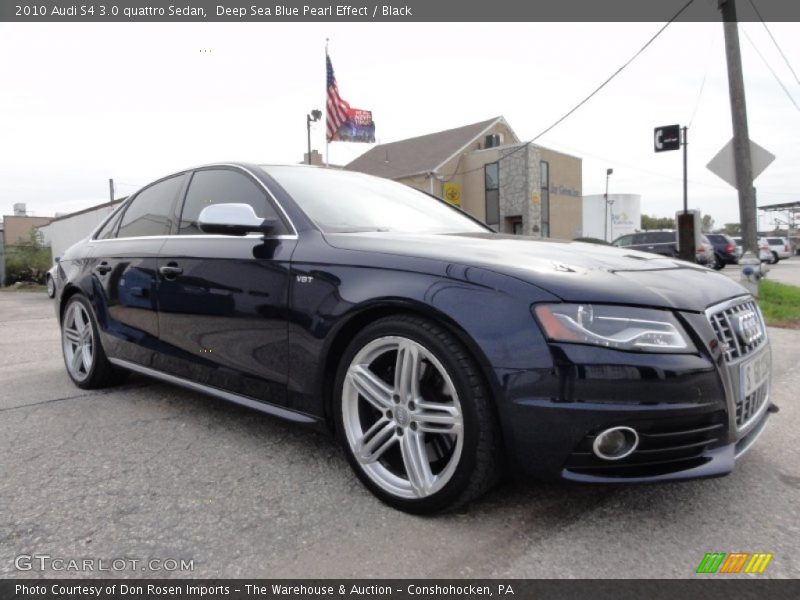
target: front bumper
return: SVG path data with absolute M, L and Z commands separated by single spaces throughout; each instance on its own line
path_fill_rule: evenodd
M 665 481 L 720 476 L 731 472 L 736 461 L 759 437 L 768 420 L 769 380 L 757 394 L 743 398 L 740 370 L 744 363 L 770 351 L 767 338 L 750 353 L 733 359 L 719 339 L 708 314 L 679 314 L 700 352 L 690 355 L 628 353 L 591 346 L 551 344 L 552 366 L 546 369 L 497 372 L 504 387 L 504 405 L 500 413 L 509 453 L 516 471 L 533 477 L 595 483 L 623 483 Z M 632 427 L 639 434 L 640 444 L 630 456 L 617 461 L 602 460 L 592 452 L 592 443 L 599 431 L 616 426 Z

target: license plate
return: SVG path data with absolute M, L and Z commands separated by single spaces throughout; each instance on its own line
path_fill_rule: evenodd
M 757 390 L 769 379 L 771 362 L 769 352 L 762 352 L 761 354 L 741 365 L 740 370 L 742 396 L 745 398 L 753 393 Z

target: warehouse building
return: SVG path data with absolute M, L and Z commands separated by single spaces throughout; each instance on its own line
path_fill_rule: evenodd
M 62 256 L 65 250 L 77 242 L 87 237 L 124 199 L 120 199 L 113 202 L 108 202 L 54 218 L 44 226 L 39 227 L 44 244 L 50 246 L 54 258 Z
M 582 231 L 582 162 L 579 158 L 521 141 L 502 116 L 457 128 L 376 146 L 351 162 L 345 168 L 395 180 L 447 200 L 502 233 L 569 239 L 580 236 Z

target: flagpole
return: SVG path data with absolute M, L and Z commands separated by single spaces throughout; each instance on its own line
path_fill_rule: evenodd
M 325 126 L 325 137 L 326 141 L 325 152 L 325 167 L 329 167 L 329 144 L 327 131 L 328 121 L 328 113 L 327 104 L 328 100 L 327 77 L 327 71 L 328 49 L 329 38 L 326 38 L 325 50 L 326 60 L 325 104 L 326 108 L 325 113 L 326 117 Z

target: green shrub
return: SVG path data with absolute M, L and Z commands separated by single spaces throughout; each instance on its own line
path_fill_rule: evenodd
M 28 240 L 20 244 L 6 247 L 5 262 L 5 270 L 6 274 L 5 285 L 12 285 L 19 281 L 44 283 L 46 274 L 52 265 L 51 248 L 42 246 L 36 229 L 32 227 Z

